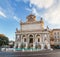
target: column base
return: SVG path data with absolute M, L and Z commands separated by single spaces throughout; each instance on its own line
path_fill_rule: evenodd
M 25 47 L 27 50 L 28 45 L 26 42 L 26 47 Z
M 21 44 L 20 45 L 19 43 L 18 48 L 20 48 Z
M 33 44 L 33 49 L 35 49 L 35 44 Z
M 50 44 L 47 44 L 47 49 L 51 49 Z
M 41 50 L 44 50 L 44 44 L 41 44 Z

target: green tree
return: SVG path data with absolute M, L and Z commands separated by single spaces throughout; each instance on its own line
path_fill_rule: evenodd
M 0 46 L 7 45 L 8 45 L 9 41 L 8 37 L 4 36 L 6 35 L 0 34 Z

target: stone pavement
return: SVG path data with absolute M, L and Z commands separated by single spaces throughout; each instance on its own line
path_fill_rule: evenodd
M 0 57 L 60 57 L 60 50 L 58 49 L 53 51 L 47 50 L 43 51 L 31 52 L 18 52 L 20 51 L 16 52 L 0 52 Z

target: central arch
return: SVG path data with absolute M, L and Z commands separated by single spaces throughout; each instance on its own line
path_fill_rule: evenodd
M 33 43 L 33 35 L 30 35 L 29 38 L 29 43 Z
M 29 35 L 29 47 L 32 48 L 33 48 L 33 45 L 34 37 L 31 33 L 31 35 Z

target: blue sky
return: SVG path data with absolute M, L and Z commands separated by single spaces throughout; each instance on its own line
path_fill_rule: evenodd
M 27 16 L 32 13 L 33 15 L 34 13 L 37 17 L 37 20 L 40 20 L 40 16 L 41 18 L 42 16 L 45 23 L 45 27 L 46 26 L 48 25 L 50 29 L 53 28 L 60 28 L 60 20 L 59 22 L 60 18 L 60 0 L 0 0 L 0 33 L 3 34 L 4 34 L 8 37 L 9 37 L 10 40 L 14 40 L 15 38 L 15 34 L 16 28 L 20 29 L 20 23 L 19 25 L 21 18 L 24 23 L 26 20 L 26 16 Z

